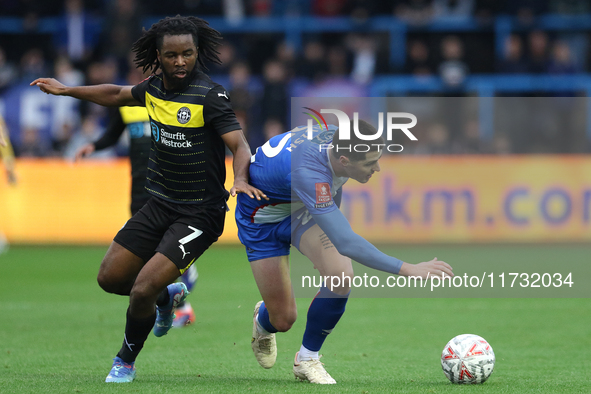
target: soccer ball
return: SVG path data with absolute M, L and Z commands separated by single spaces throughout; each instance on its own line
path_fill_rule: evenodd
M 462 383 L 472 384 L 485 382 L 489 377 L 493 371 L 495 360 L 495 356 L 492 348 L 487 341 L 478 335 L 468 334 L 463 334 L 455 337 L 448 342 L 445 346 L 442 353 L 441 360 L 443 371 L 448 379 L 453 383 L 463 384 Z

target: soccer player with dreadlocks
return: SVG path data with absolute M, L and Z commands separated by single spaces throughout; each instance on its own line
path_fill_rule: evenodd
M 67 87 L 54 79 L 40 78 L 30 83 L 48 94 L 69 96 L 107 106 L 146 106 L 149 115 L 152 138 L 146 187 L 152 198 L 124 226 L 116 235 L 101 264 L 98 275 L 98 283 L 106 292 L 130 296 L 123 343 L 114 361 L 106 382 L 131 382 L 135 377 L 135 361 L 153 327 L 155 336 L 165 335 L 171 327 L 176 306 L 185 299 L 188 293 L 183 283 L 174 283 L 222 233 L 229 194 L 244 193 L 252 198 L 267 198 L 262 192 L 248 184 L 248 169 L 251 151 L 232 109 L 227 91 L 204 74 L 206 61 L 220 63 L 216 48 L 221 42 L 221 35 L 200 18 L 175 16 L 163 19 L 151 26 L 133 46 L 136 65 L 154 73 L 136 86 L 102 85 Z M 229 193 L 224 189 L 225 175 L 225 145 L 233 154 L 234 184 Z

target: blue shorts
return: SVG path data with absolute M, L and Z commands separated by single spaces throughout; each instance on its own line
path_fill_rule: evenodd
M 301 237 L 305 231 L 315 225 L 315 221 L 309 215 L 301 215 L 293 214 L 282 221 L 278 223 L 252 223 L 250 216 L 242 215 L 239 209 L 236 209 L 236 221 L 238 229 L 238 235 L 241 242 L 246 248 L 247 255 L 249 262 L 271 257 L 285 256 L 290 254 L 290 246 L 292 245 L 299 249 L 299 245 Z

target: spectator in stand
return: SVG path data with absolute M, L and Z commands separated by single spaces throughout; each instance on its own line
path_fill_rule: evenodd
M 17 77 L 18 75 L 16 67 L 12 63 L 7 60 L 5 50 L 0 46 L 0 92 L 11 85 L 17 81 Z
M 578 132 L 581 128 L 578 121 L 572 116 L 572 107 L 576 105 L 573 97 L 577 95 L 576 90 L 569 91 L 561 91 L 553 92 L 549 95 L 558 96 L 552 100 L 552 104 L 555 116 L 558 120 L 559 125 L 550 128 L 550 139 L 549 143 L 553 148 L 554 152 L 561 153 L 573 153 L 579 150 L 581 144 L 577 144 L 577 138 Z M 551 52 L 551 56 L 548 67 L 548 74 L 553 75 L 560 75 L 575 74 L 580 72 L 573 57 L 571 49 L 567 42 L 560 40 L 556 40 L 552 45 Z
M 548 0 L 548 12 L 553 13 L 567 15 L 574 15 L 587 14 L 591 12 L 591 5 L 588 1 L 572 0 Z
M 88 116 L 83 119 L 79 130 L 74 133 L 67 146 L 64 153 L 65 158 L 73 161 L 76 157 L 76 153 L 83 147 L 96 141 L 102 135 L 103 131 L 98 122 L 98 119 L 92 116 Z M 107 149 L 93 152 L 93 158 L 102 159 L 112 158 L 116 156 L 113 148 L 107 148 Z
M 183 15 L 212 15 L 221 16 L 227 0 L 222 1 L 216 0 L 191 0 L 171 1 L 151 0 L 147 11 L 146 12 L 152 15 L 174 15 L 178 14 Z M 234 0 L 238 3 L 243 3 L 247 0 Z M 146 3 L 146 0 L 141 0 L 142 6 Z
M 271 16 L 273 9 L 273 0 L 251 0 L 249 6 L 249 11 L 252 16 L 261 17 L 267 17 Z
M 443 18 L 466 19 L 470 18 L 474 12 L 475 0 L 433 0 L 433 17 L 438 18 L 443 17 Z
M 350 16 L 358 22 L 363 22 L 367 20 L 367 18 L 379 15 L 386 15 L 392 13 L 392 2 L 385 1 L 379 0 L 348 0 L 348 7 Z
M 502 6 L 502 2 L 495 0 L 476 0 L 475 8 L 474 13 L 475 18 L 483 25 L 490 25 L 494 22 L 494 18 L 499 12 Z
M 132 45 L 139 37 L 142 31 L 142 16 L 141 11 L 143 8 L 139 6 L 136 0 L 113 0 L 110 4 L 105 20 L 106 22 L 99 46 L 98 58 L 113 57 L 117 60 L 118 69 L 121 75 L 125 75 L 128 70 L 128 63 L 129 49 Z
M 0 4 L 0 16 L 5 17 L 15 17 L 21 19 L 15 21 L 19 26 L 20 33 L 16 34 L 3 35 L 3 45 L 10 57 L 19 58 L 23 55 L 26 50 L 31 48 L 33 45 L 40 48 L 49 48 L 51 44 L 51 36 L 41 31 L 39 23 L 41 18 L 55 16 L 59 15 L 60 7 L 56 5 L 57 1 L 37 0 L 3 0 Z
M 353 63 L 351 75 L 352 80 L 360 84 L 368 84 L 373 78 L 376 69 L 377 57 L 377 45 L 375 41 L 371 36 L 359 35 L 353 35 L 350 41 L 350 48 L 353 52 Z
M 480 138 L 479 125 L 477 119 L 472 120 L 468 120 L 463 126 L 463 131 L 461 135 L 452 145 L 452 153 L 457 154 L 481 154 L 492 153 L 487 143 Z
M 461 87 L 469 73 L 469 68 L 463 60 L 464 52 L 464 47 L 462 41 L 456 36 L 450 35 L 445 37 L 441 43 L 441 52 L 443 61 L 439 66 L 439 73 L 445 85 L 450 88 L 456 89 Z
M 498 63 L 497 70 L 502 73 L 512 74 L 525 73 L 528 71 L 528 65 L 523 56 L 523 49 L 522 40 L 520 36 L 516 34 L 511 34 L 505 42 L 504 55 L 504 59 Z
M 561 40 L 557 40 L 552 44 L 551 58 L 548 65 L 547 72 L 550 74 L 573 74 L 579 71 L 576 66 L 575 62 L 572 56 L 572 53 L 569 46 L 566 42 Z
M 533 0 L 512 0 L 503 2 L 502 9 L 503 13 L 517 16 L 521 25 L 531 25 L 535 21 L 535 17 L 547 13 L 547 1 Z
M 212 64 L 208 67 L 207 74 L 216 75 L 226 75 L 229 73 L 232 66 L 235 62 L 237 57 L 236 53 L 236 49 L 234 45 L 229 41 L 225 40 L 223 45 L 220 45 L 218 49 L 219 54 L 218 55 L 219 59 L 223 62 L 220 64 Z
M 90 15 L 83 0 L 66 0 L 64 3 L 64 12 L 62 16 L 63 20 L 60 24 L 59 28 L 54 37 L 54 43 L 61 55 L 66 56 L 73 62 L 78 65 L 85 64 L 89 59 L 98 40 L 98 29 L 93 29 L 89 21 Z
M 451 154 L 452 152 L 449 131 L 447 127 L 440 123 L 434 123 L 429 125 L 426 131 L 426 141 L 420 141 L 420 145 L 415 150 L 415 154 L 426 155 L 430 155 Z
M 84 81 L 84 75 L 81 71 L 74 67 L 72 63 L 70 58 L 66 56 L 58 56 L 54 63 L 54 72 L 57 79 L 58 77 L 60 81 L 64 81 L 64 84 L 69 85 L 81 85 Z
M 433 7 L 432 0 L 400 0 L 394 10 L 396 16 L 410 24 L 415 25 L 424 25 L 430 22 L 433 17 Z
M 296 72 L 295 68 L 296 60 L 296 52 L 294 47 L 285 41 L 283 41 L 277 46 L 276 53 L 276 57 L 283 65 L 286 71 L 286 80 L 289 81 L 295 77 Z
M 51 155 L 48 142 L 44 141 L 38 128 L 31 126 L 27 126 L 22 128 L 20 135 L 20 141 L 15 141 L 14 149 L 16 157 L 28 157 L 33 158 L 46 157 Z
M 339 0 L 312 0 L 312 13 L 314 16 L 325 17 L 335 17 L 339 16 L 344 15 L 347 10 L 347 1 Z
M 536 74 L 541 74 L 546 72 L 548 67 L 548 37 L 545 32 L 538 30 L 533 30 L 528 36 L 528 72 Z
M 78 126 L 79 121 L 77 118 L 76 122 L 65 122 L 58 125 L 56 130 L 52 131 L 51 142 L 51 147 L 53 154 L 60 157 L 65 155 L 66 150 L 70 143 L 71 138 L 75 134 L 75 130 Z
M 297 75 L 306 79 L 312 82 L 316 82 L 324 78 L 328 70 L 328 66 L 325 59 L 326 50 L 323 44 L 318 41 L 312 41 L 305 44 L 303 54 L 303 59 L 298 64 Z
M 492 153 L 499 155 L 507 155 L 513 153 L 510 139 L 508 138 L 506 134 L 502 133 L 496 133 L 493 138 L 492 145 Z
M 263 132 L 265 140 L 267 141 L 271 138 L 284 132 L 284 125 L 278 119 L 274 118 L 270 118 L 266 120 L 263 128 Z
M 286 124 L 288 105 L 288 97 L 285 68 L 282 63 L 277 60 L 269 60 L 264 67 L 264 82 L 263 95 L 261 104 L 262 118 L 263 123 L 268 119 L 273 118 L 278 119 L 282 124 Z
M 333 78 L 343 78 L 347 77 L 350 71 L 349 63 L 348 54 L 345 48 L 339 45 L 329 47 L 327 52 L 328 74 Z
M 238 24 L 244 19 L 245 15 L 245 6 L 243 0 L 226 0 L 219 2 L 213 2 L 221 5 L 224 18 L 231 24 Z
M 73 108 L 78 108 L 78 103 L 76 99 L 69 97 L 61 96 L 52 98 L 54 111 L 51 132 L 51 141 L 52 149 L 56 155 L 62 156 L 75 129 L 79 127 L 80 121 L 77 110 L 73 110 Z M 82 85 L 84 81 L 84 74 L 80 71 L 74 68 L 69 59 L 65 56 L 59 56 L 54 63 L 54 74 L 57 79 L 70 86 Z M 75 115 L 73 115 L 72 111 L 75 111 Z
M 117 82 L 118 74 L 119 70 L 117 60 L 113 58 L 110 58 L 103 61 L 91 63 L 87 69 L 86 75 L 87 79 L 86 83 L 89 85 L 108 84 L 113 84 Z M 100 125 L 106 127 L 109 115 L 106 107 L 87 101 L 80 101 L 79 103 L 82 115 L 84 116 L 91 115 L 96 119 L 98 119 Z
M 20 70 L 20 81 L 28 81 L 35 78 L 38 75 L 42 75 L 47 74 L 48 68 L 46 60 L 44 54 L 42 50 L 38 48 L 33 48 L 26 51 L 21 58 L 19 72 Z
M 408 58 L 405 67 L 405 73 L 419 77 L 424 76 L 428 76 L 433 74 L 433 70 L 430 59 L 429 49 L 423 40 L 416 39 L 410 42 L 408 48 Z
M 250 68 L 247 63 L 239 61 L 233 64 L 229 71 L 230 82 L 228 86 L 229 95 L 232 101 L 232 106 L 244 133 L 251 147 L 257 147 L 256 143 L 265 142 L 261 137 L 252 132 L 256 128 L 253 128 L 253 120 L 257 118 L 258 113 L 253 113 L 259 107 L 255 104 L 257 99 L 250 86 L 251 80 Z
M 239 62 L 234 63 L 230 69 L 229 76 L 230 80 L 229 91 L 232 101 L 232 105 L 235 112 L 250 112 L 254 99 L 250 88 L 251 76 L 250 69 L 247 63 L 239 61 Z
M 55 7 L 55 2 L 39 0 L 21 0 L 15 1 L 8 0 L 0 2 L 0 8 L 2 16 L 11 16 L 18 17 L 23 19 L 23 29 L 27 31 L 32 31 L 37 29 L 39 20 L 41 18 L 51 16 L 57 16 L 59 13 L 59 7 Z

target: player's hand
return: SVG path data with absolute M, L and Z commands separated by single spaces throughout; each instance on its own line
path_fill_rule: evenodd
M 55 79 L 53 78 L 39 78 L 30 83 L 30 86 L 39 86 L 40 90 L 48 94 L 59 95 L 64 95 L 67 87 Z
M 416 264 L 403 263 L 398 275 L 409 276 L 417 276 L 425 279 L 429 276 L 437 276 L 441 277 L 442 275 L 452 277 L 454 276 L 452 267 L 448 264 L 442 261 L 437 260 L 435 257 L 433 260 Z
M 95 150 L 95 148 L 94 144 L 90 143 L 89 143 L 80 148 L 75 154 L 74 160 L 75 162 L 81 160 L 82 158 L 90 156 Z
M 269 200 L 269 199 L 263 192 L 256 188 L 248 184 L 247 182 L 239 180 L 240 181 L 236 181 L 230 191 L 231 196 L 234 197 L 239 193 L 243 193 L 247 194 L 251 198 L 255 198 L 258 200 L 264 199 Z

